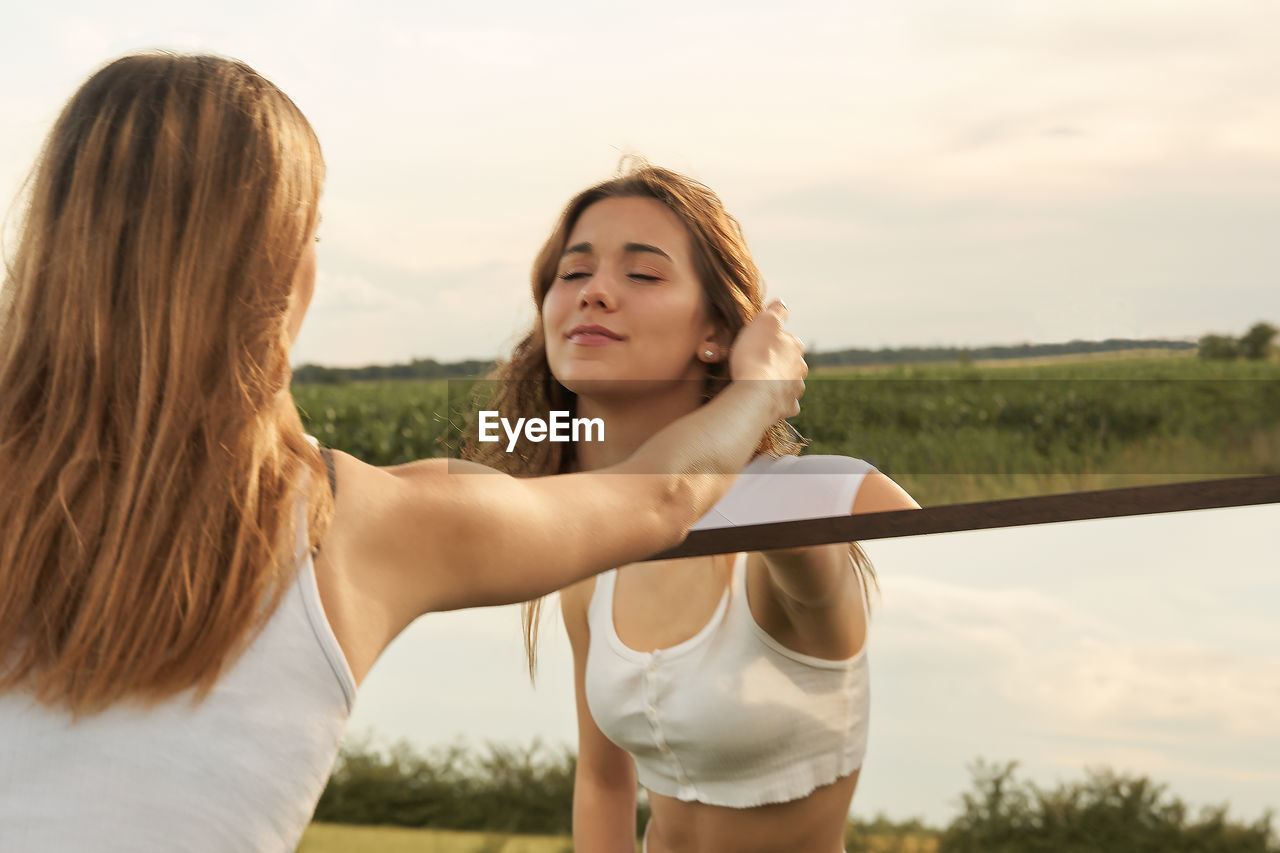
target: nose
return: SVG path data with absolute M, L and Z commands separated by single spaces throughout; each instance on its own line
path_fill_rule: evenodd
M 583 308 L 596 306 L 606 310 L 613 310 L 616 306 L 616 293 L 611 278 L 611 274 L 604 270 L 598 270 L 595 274 L 588 277 L 582 287 L 579 294 L 579 305 Z

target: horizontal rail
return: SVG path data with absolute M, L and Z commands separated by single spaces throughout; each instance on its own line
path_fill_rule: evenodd
M 654 560 L 789 548 L 825 544 L 1116 517 L 1265 504 L 1280 502 L 1280 475 L 1263 475 L 1203 481 L 1133 487 L 940 506 L 920 509 L 850 515 L 694 531 L 678 546 L 648 559 Z

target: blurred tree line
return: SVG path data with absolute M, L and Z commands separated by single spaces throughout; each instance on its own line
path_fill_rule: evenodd
M 388 365 L 373 365 L 355 368 L 325 367 L 308 363 L 293 370 L 292 382 L 298 384 L 337 384 L 353 381 L 371 381 L 395 379 L 445 379 L 472 378 L 487 375 L 495 366 L 494 361 L 470 360 L 448 363 L 440 363 L 433 359 L 416 359 L 410 362 Z
M 1221 335 L 1207 335 L 1201 338 L 1198 345 L 1198 354 L 1200 358 L 1210 360 L 1233 360 L 1239 358 L 1264 361 L 1269 359 L 1273 348 L 1272 341 L 1279 330 L 1266 322 L 1257 322 L 1239 339 Z
M 1181 800 L 1147 777 L 1119 775 L 1108 770 L 1090 770 L 1083 781 L 1064 783 L 1050 790 L 1016 778 L 1016 761 L 997 766 L 980 762 L 972 768 L 973 788 L 962 795 L 962 813 L 941 833 L 937 853 L 1097 853 L 1102 850 L 1129 853 L 1274 853 L 1280 849 L 1269 812 L 1250 825 L 1229 820 L 1226 805 L 1206 808 L 1195 817 Z
M 968 364 L 976 360 L 1000 360 L 1096 353 L 1121 352 L 1138 349 L 1182 351 L 1194 349 L 1196 345 L 1190 341 L 1167 340 L 1109 339 L 1102 341 L 1074 340 L 1066 343 L 1001 345 L 973 347 L 910 347 L 873 349 L 847 349 L 829 352 L 819 351 L 815 343 L 809 343 L 805 356 L 810 367 L 918 364 L 957 362 Z
M 811 366 L 840 366 L 916 364 L 960 361 L 1013 359 L 1083 353 L 1116 352 L 1137 349 L 1193 350 L 1197 345 L 1189 341 L 1160 340 L 1108 339 L 1104 341 L 1072 341 L 1067 343 L 972 347 L 916 347 L 819 351 L 814 343 L 809 344 L 806 359 Z M 416 359 L 407 363 L 349 368 L 327 367 L 311 364 L 300 365 L 293 372 L 293 383 L 300 385 L 338 384 L 353 381 L 370 381 L 392 379 L 443 379 L 476 378 L 488 375 L 495 365 L 494 361 L 476 360 L 442 363 L 432 359 Z
M 538 834 L 569 834 L 576 756 L 566 749 L 550 750 L 537 741 L 527 748 L 490 744 L 481 752 L 455 744 L 422 754 L 401 742 L 385 753 L 364 742 L 343 746 L 330 779 L 318 803 L 313 819 L 325 822 Z
M 850 820 L 844 840 L 848 853 L 906 853 L 923 849 L 921 841 L 935 840 L 937 853 L 1218 853 L 1280 853 L 1269 812 L 1252 824 L 1229 820 L 1225 806 L 1208 808 L 1194 816 L 1183 802 L 1146 777 L 1119 775 L 1106 770 L 1089 771 L 1085 779 L 1049 789 L 1016 778 L 1016 762 L 999 765 L 978 762 L 972 769 L 972 788 L 961 795 L 962 811 L 945 829 L 931 828 L 919 820 L 893 821 L 881 815 L 872 820 Z M 326 822 L 553 835 L 570 834 L 575 756 L 568 749 L 548 749 L 536 741 L 525 748 L 490 744 L 482 752 L 455 745 L 420 754 L 402 742 L 384 753 L 366 741 L 345 745 L 315 812 L 315 820 Z M 637 829 L 642 830 L 648 818 L 648 805 L 642 800 L 637 809 Z

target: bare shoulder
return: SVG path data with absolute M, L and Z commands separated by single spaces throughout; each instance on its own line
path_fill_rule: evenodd
M 334 519 L 329 534 L 344 537 L 358 535 L 365 525 L 378 519 L 380 515 L 378 511 L 381 506 L 394 500 L 398 482 L 391 470 L 369 465 L 342 451 L 332 450 L 336 483 Z
M 320 545 L 334 571 L 340 575 L 345 592 L 367 602 L 366 610 L 379 610 L 378 619 L 391 633 L 386 643 L 427 609 L 421 581 L 432 577 L 432 565 L 439 563 L 438 550 L 447 538 L 443 531 L 458 533 L 460 488 L 446 480 L 457 460 L 433 459 L 390 468 L 374 467 L 340 451 L 333 451 L 336 486 L 332 523 Z M 420 571 L 405 572 L 405 565 L 416 565 Z
M 920 508 L 919 504 L 899 485 L 883 473 L 873 470 L 865 475 L 859 487 L 850 511 L 851 514 L 882 512 Z
M 333 451 L 335 494 L 332 520 L 321 541 L 315 561 L 316 580 L 326 617 L 359 684 L 391 640 L 412 620 L 412 615 L 396 605 L 395 578 L 368 543 L 378 535 L 371 527 L 379 522 L 385 502 L 393 499 L 393 480 L 382 471 L 339 451 Z
M 333 521 L 322 545 L 325 550 L 345 552 L 356 558 L 359 563 L 372 569 L 378 565 L 379 542 L 385 542 L 388 529 L 403 522 L 403 513 L 395 511 L 403 508 L 408 498 L 405 493 L 406 478 L 427 479 L 446 476 L 444 465 L 448 460 L 436 460 L 395 468 L 381 468 L 367 464 L 341 451 L 333 451 L 336 485 Z M 449 490 L 441 488 L 439 492 L 443 497 Z

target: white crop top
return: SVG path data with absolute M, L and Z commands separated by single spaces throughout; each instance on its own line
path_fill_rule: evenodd
M 673 647 L 644 654 L 622 644 L 612 619 L 616 569 L 598 576 L 588 610 L 590 637 L 585 678 L 587 704 L 600 731 L 634 757 L 640 785 L 663 796 L 740 809 L 798 799 L 860 768 L 866 747 L 869 709 L 869 676 L 865 647 L 849 660 L 833 661 L 794 652 L 776 641 L 754 621 L 747 598 L 745 553 L 736 555 L 731 582 L 709 623 L 693 637 Z M 748 466 L 727 495 L 693 529 L 700 529 L 848 514 L 864 475 L 875 469 L 863 460 L 832 456 L 757 458 Z
M 204 701 L 193 706 L 187 693 L 149 709 L 121 704 L 74 722 L 66 712 L 36 704 L 27 694 L 14 691 L 0 693 L 0 851 L 139 853 L 154 851 L 243 851 L 292 853 L 309 821 L 330 773 L 355 696 L 355 681 L 322 609 L 304 523 L 299 525 L 298 576 L 254 642 L 220 679 Z

